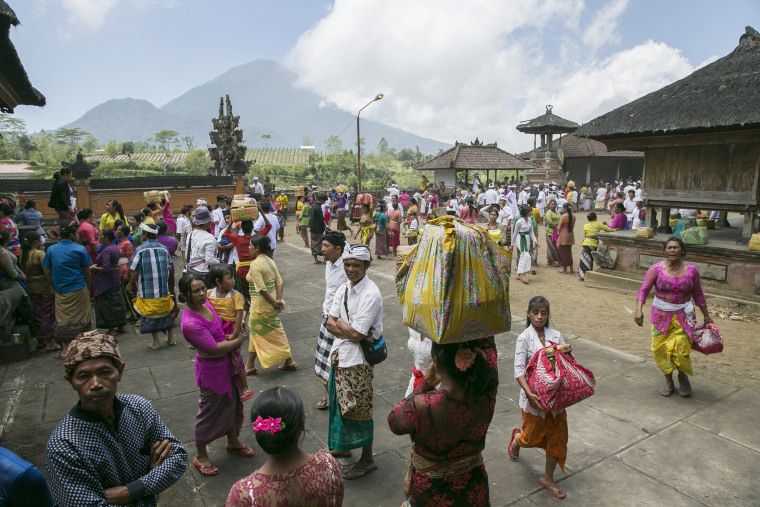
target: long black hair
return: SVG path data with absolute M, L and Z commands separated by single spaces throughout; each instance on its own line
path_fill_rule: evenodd
M 462 371 L 455 365 L 455 358 L 460 348 L 476 349 L 478 341 L 439 345 L 433 341 L 431 348 L 431 355 L 438 358 L 439 364 L 451 378 L 463 384 L 466 394 L 470 400 L 476 400 L 481 396 L 494 390 L 498 384 L 498 379 L 492 376 L 486 360 L 476 350 L 474 363 L 466 371 Z
M 19 265 L 23 268 L 29 258 L 30 253 L 32 248 L 32 244 L 42 236 L 35 231 L 28 231 L 23 235 L 21 243 L 21 247 L 22 253 Z
M 115 209 L 116 213 L 117 214 L 113 216 L 120 215 L 121 217 L 125 217 L 122 205 L 117 201 L 115 200 L 110 200 L 109 202 L 114 209 Z
M 274 387 L 265 390 L 258 395 L 251 409 L 250 415 L 252 424 L 260 417 L 264 420 L 273 419 L 280 419 L 281 430 L 273 432 L 261 429 L 255 433 L 257 443 L 267 454 L 274 455 L 280 454 L 292 448 L 305 425 L 305 416 L 303 402 L 295 392 L 285 387 Z
M 568 202 L 563 205 L 563 209 L 565 209 L 568 214 L 568 222 L 567 224 L 568 232 L 572 233 L 573 231 L 573 219 L 572 204 Z
M 549 302 L 545 297 L 541 296 L 535 296 L 529 300 L 528 308 L 527 313 L 530 313 L 531 310 L 539 308 L 545 308 L 550 316 L 550 306 Z M 529 316 L 526 321 L 526 327 L 531 327 L 531 322 Z M 546 322 L 544 325 L 545 327 L 549 327 L 549 320 L 548 316 Z
M 268 236 L 264 235 L 255 235 L 251 237 L 250 245 L 251 244 L 258 247 L 262 254 L 266 254 L 272 250 L 271 246 L 271 242 Z
M 179 293 L 178 298 L 179 302 L 187 303 L 189 294 L 190 294 L 192 282 L 198 280 L 203 282 L 203 280 L 199 275 L 189 273 L 182 276 L 178 283 L 178 289 Z

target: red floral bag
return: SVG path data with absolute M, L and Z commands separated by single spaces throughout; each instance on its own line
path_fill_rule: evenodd
M 692 349 L 707 355 L 722 352 L 724 345 L 722 335 L 714 324 L 710 324 L 708 323 L 696 328 L 692 334 Z
M 594 394 L 595 380 L 593 373 L 579 364 L 571 353 L 565 354 L 556 349 L 556 343 L 548 342 L 555 350 L 555 362 L 554 369 L 546 353 L 546 347 L 537 351 L 531 359 L 526 370 L 526 375 L 531 391 L 538 396 L 540 407 L 546 411 L 560 411 L 581 401 Z

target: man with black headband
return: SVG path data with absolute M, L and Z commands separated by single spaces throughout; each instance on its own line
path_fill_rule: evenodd
M 57 505 L 122 505 L 157 506 L 159 493 L 167 489 L 183 475 L 187 466 L 187 454 L 181 443 L 162 422 L 157 412 L 146 399 L 133 395 L 115 395 L 124 370 L 116 339 L 94 331 L 78 337 L 70 343 L 64 363 L 65 378 L 79 395 L 79 401 L 57 426 L 47 444 L 46 469 L 52 493 Z
M 328 384 L 329 404 L 328 437 L 329 451 L 335 456 L 348 456 L 351 449 L 362 447 L 361 458 L 342 474 L 344 479 L 351 480 L 360 478 L 377 469 L 372 454 L 374 425 L 373 420 L 372 389 L 373 367 L 366 361 L 359 341 L 368 338 L 378 339 L 382 337 L 383 300 L 379 289 L 366 274 L 371 262 L 370 250 L 365 244 L 347 246 L 342 256 L 347 282 L 339 286 L 332 303 L 326 327 L 335 337 L 330 358 L 332 367 Z
M 342 257 L 346 243 L 345 235 L 341 232 L 329 231 L 323 235 L 322 252 L 326 262 L 325 275 L 326 288 L 322 314 L 323 320 L 320 329 L 315 357 L 315 373 L 319 381 L 327 388 L 330 371 L 330 355 L 335 337 L 326 327 L 329 312 L 336 293 L 339 287 L 348 281 L 344 268 Z M 329 404 L 326 390 L 324 394 L 316 406 L 320 409 L 327 409 Z

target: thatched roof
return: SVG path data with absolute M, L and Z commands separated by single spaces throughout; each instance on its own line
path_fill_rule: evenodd
M 590 137 L 598 140 L 659 135 L 730 131 L 760 128 L 760 34 L 751 27 L 746 27 L 745 34 L 740 37 L 739 45 L 732 53 L 694 72 L 685 78 L 592 120 L 582 126 L 575 134 L 580 137 Z
M 476 139 L 475 143 L 468 144 L 456 142 L 454 147 L 427 161 L 414 165 L 414 169 L 421 170 L 449 169 L 464 170 L 526 170 L 535 169 L 534 165 L 522 160 L 507 152 L 498 148 L 496 144 L 483 144 Z
M 2 0 L 0 0 L 0 111 L 10 114 L 17 105 L 45 106 L 45 97 L 32 86 L 10 39 L 10 27 L 19 25 L 19 21 L 12 9 Z
M 568 134 L 558 139 L 554 139 L 552 151 L 556 151 L 557 148 L 562 148 L 565 159 L 604 157 L 635 158 L 644 158 L 644 152 L 638 151 L 622 150 L 608 151 L 607 146 L 602 142 L 587 138 L 580 138 L 573 134 Z M 540 148 L 540 147 L 523 154 L 518 155 L 521 159 L 543 158 L 545 152 L 548 148 Z
M 532 134 L 539 134 L 570 133 L 579 128 L 579 124 L 569 120 L 560 117 L 552 113 L 553 105 L 547 105 L 545 114 L 531 120 L 522 122 L 515 128 L 520 132 Z

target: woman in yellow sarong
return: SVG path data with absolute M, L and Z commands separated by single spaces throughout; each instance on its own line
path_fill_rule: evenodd
M 283 283 L 274 261 L 266 255 L 271 249 L 268 236 L 253 235 L 251 239 L 250 250 L 252 260 L 246 280 L 249 282 L 251 302 L 249 320 L 250 339 L 248 360 L 245 367 L 247 375 L 257 374 L 254 360 L 258 357 L 263 368 L 268 368 L 284 360 L 284 363 L 278 369 L 288 371 L 296 371 L 297 365 L 292 358 L 287 337 L 282 326 L 279 314 L 285 307 L 285 303 L 282 299 Z
M 354 235 L 355 240 L 361 232 L 361 240 L 362 244 L 369 245 L 374 235 L 374 217 L 369 204 L 363 204 L 362 207 L 363 212 L 359 224 L 359 228 Z

